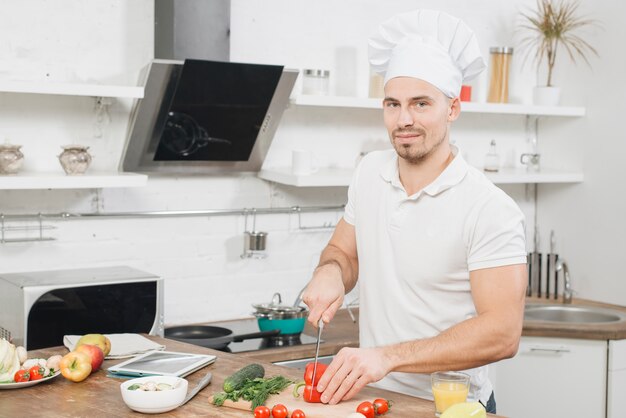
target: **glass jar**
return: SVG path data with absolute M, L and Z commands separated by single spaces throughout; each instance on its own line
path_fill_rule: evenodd
M 309 69 L 305 69 L 303 73 L 303 94 L 314 95 L 327 95 L 329 91 L 329 70 Z
M 508 103 L 508 91 L 510 64 L 513 52 L 513 48 L 509 47 L 495 47 L 490 48 L 491 64 L 491 72 L 489 92 L 487 101 L 494 103 Z
M 85 173 L 91 162 L 92 158 L 88 151 L 89 147 L 78 145 L 70 145 L 62 147 L 64 150 L 58 157 L 65 172 L 69 175 L 79 175 Z
M 20 169 L 22 165 L 24 156 L 20 150 L 21 146 L 19 145 L 4 144 L 0 146 L 0 174 L 16 174 Z
M 498 172 L 500 164 L 500 158 L 497 152 L 496 147 L 496 140 L 491 140 L 489 152 L 485 156 L 484 167 L 484 171 L 491 172 Z

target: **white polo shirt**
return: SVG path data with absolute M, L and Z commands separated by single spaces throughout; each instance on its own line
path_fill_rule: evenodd
M 476 315 L 470 290 L 469 271 L 493 267 L 526 263 L 524 215 L 514 201 L 485 177 L 483 173 L 467 164 L 453 145 L 454 159 L 434 182 L 409 197 L 399 180 L 397 155 L 395 150 L 372 152 L 362 159 L 353 177 L 344 216 L 345 221 L 355 226 L 359 264 L 360 334 L 360 347 L 380 346 L 435 336 L 454 325 Z M 432 399 L 429 375 L 393 372 L 374 386 L 425 398 Z M 487 375 L 487 366 L 466 371 L 472 376 L 469 398 L 486 403 L 493 389 Z

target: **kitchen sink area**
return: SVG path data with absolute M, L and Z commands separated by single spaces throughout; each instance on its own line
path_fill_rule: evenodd
M 525 306 L 524 320 L 533 321 L 564 323 L 600 324 L 615 323 L 626 321 L 626 313 L 608 308 L 592 306 L 577 306 L 558 304 L 551 305 L 529 304 Z

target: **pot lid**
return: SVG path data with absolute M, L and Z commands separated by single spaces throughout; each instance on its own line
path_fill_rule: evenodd
M 300 306 L 282 305 L 282 299 L 280 293 L 275 293 L 270 303 L 253 304 L 252 306 L 256 309 L 258 313 L 298 313 L 306 310 L 306 308 Z

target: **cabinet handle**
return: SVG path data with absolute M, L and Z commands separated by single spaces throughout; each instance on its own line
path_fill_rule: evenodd
M 569 348 L 561 346 L 557 347 L 550 347 L 548 346 L 544 347 L 540 346 L 536 346 L 534 347 L 529 347 L 529 351 L 532 352 L 540 352 L 561 353 L 568 353 L 572 351 Z

